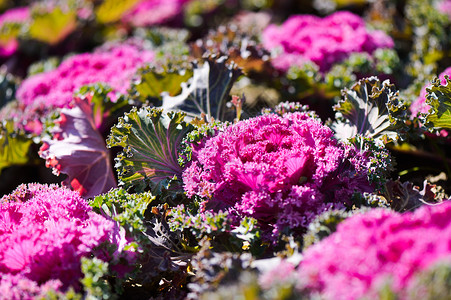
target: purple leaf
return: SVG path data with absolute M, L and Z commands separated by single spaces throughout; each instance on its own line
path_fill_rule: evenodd
M 43 139 L 44 144 L 42 146 L 39 153 L 41 157 L 45 159 L 47 167 L 52 167 L 55 174 L 63 173 L 68 175 L 67 179 L 62 183 L 79 192 L 83 197 L 88 198 L 107 192 L 112 188 L 116 187 L 116 183 L 112 169 L 109 152 L 105 145 L 104 139 L 97 130 L 93 117 L 91 102 L 89 97 L 75 97 L 74 102 L 75 106 L 71 109 L 65 108 L 61 109 L 60 117 L 57 121 L 57 125 L 52 131 L 53 139 Z

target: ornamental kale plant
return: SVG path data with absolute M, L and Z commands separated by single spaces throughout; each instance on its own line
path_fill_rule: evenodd
M 332 223 L 323 223 L 323 234 L 338 224 L 337 231 L 317 244 L 306 249 L 302 259 L 296 260 L 293 256 L 283 259 L 276 257 L 268 259 L 258 259 L 252 262 L 250 267 L 233 281 L 219 287 L 209 293 L 203 294 L 204 299 L 224 299 L 232 290 L 235 296 L 252 299 L 427 299 L 447 299 L 451 290 L 450 276 L 451 272 L 451 251 L 449 247 L 451 203 L 450 201 L 433 206 L 425 206 L 412 213 L 401 214 L 385 209 L 377 209 L 360 211 L 353 216 L 335 212 L 331 219 Z
M 35 102 L 44 102 L 55 107 L 67 107 L 71 101 L 74 93 L 77 89 L 85 85 L 96 83 L 105 83 L 112 87 L 114 92 L 125 93 L 130 86 L 131 79 L 138 68 L 153 60 L 154 56 L 152 51 L 144 49 L 143 45 L 136 42 L 131 42 L 127 43 L 120 43 L 112 47 L 100 48 L 95 53 L 86 53 L 73 56 L 63 61 L 59 67 L 55 70 L 35 75 L 28 78 L 22 83 L 17 92 L 17 97 L 20 103 L 25 105 L 29 105 Z
M 226 128 L 214 137 L 207 140 L 183 173 L 184 188 L 188 197 L 200 197 L 202 210 L 228 210 L 232 213 L 257 219 L 269 238 L 273 240 L 287 228 L 300 232 L 321 212 L 328 209 L 349 207 L 353 205 L 352 198 L 354 193 L 371 192 L 372 188 L 367 177 L 368 156 L 351 146 L 344 146 L 333 139 L 333 131 L 305 113 L 289 113 L 281 117 L 274 114 L 265 115 L 239 122 Z
M 362 0 L 297 1 L 241 0 L 31 0 L 0 1 L 0 193 L 0 250 L 0 299 L 253 299 L 448 299 L 451 292 L 450 205 L 451 149 L 451 86 L 447 66 L 451 65 L 451 24 L 445 0 L 366 1 Z M 62 181 L 63 187 L 46 184 Z
M 36 290 L 40 285 L 53 287 L 59 290 L 64 291 L 71 287 L 78 290 L 80 286 L 79 280 L 82 275 L 80 258 L 95 254 L 95 249 L 105 242 L 109 241 L 113 236 L 114 223 L 93 212 L 87 202 L 76 192 L 53 185 L 30 184 L 20 186 L 12 193 L 3 197 L 0 201 L 0 266 L 1 280 L 0 285 L 3 289 L 7 284 L 24 282 L 26 290 L 30 287 L 30 291 Z
M 370 54 L 379 48 L 392 48 L 394 44 L 393 40 L 382 31 L 370 31 L 366 28 L 365 21 L 358 16 L 349 12 L 336 12 L 324 18 L 320 18 L 312 15 L 298 15 L 292 16 L 279 27 L 275 25 L 271 25 L 266 28 L 263 33 L 263 42 L 265 47 L 274 52 L 273 64 L 276 68 L 286 71 L 293 65 L 300 66 L 307 62 L 312 62 L 319 66 L 321 72 L 327 71 L 336 63 L 342 61 L 353 53 L 365 52 Z
M 14 121 L 16 128 L 35 135 L 41 135 L 47 118 L 51 117 L 60 108 L 70 108 L 75 92 L 86 85 L 103 84 L 112 88 L 107 97 L 113 102 L 118 102 L 120 93 L 125 93 L 130 86 L 133 77 L 138 68 L 153 60 L 154 56 L 153 51 L 145 49 L 143 40 L 130 40 L 125 42 L 108 44 L 98 48 L 94 53 L 85 53 L 72 56 L 63 61 L 56 69 L 33 75 L 24 80 L 18 88 L 16 93 L 17 101 L 13 101 L 0 110 L 0 116 Z M 97 128 L 106 126 L 96 121 Z
M 439 262 L 451 263 L 451 250 L 449 246 L 451 242 L 451 201 L 433 206 L 424 206 L 412 213 L 399 214 L 389 210 L 377 209 L 351 217 L 339 224 L 336 233 L 307 249 L 304 254 L 304 258 L 298 268 L 299 284 L 312 293 L 318 292 L 326 299 L 362 299 L 362 297 L 376 298 L 380 290 L 387 284 L 403 299 L 407 299 L 404 291 L 416 274 Z

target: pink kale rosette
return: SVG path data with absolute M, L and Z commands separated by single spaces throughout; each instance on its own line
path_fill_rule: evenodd
M 62 286 L 62 282 L 56 279 L 50 280 L 45 283 L 40 285 L 40 284 L 21 275 L 2 274 L 2 277 L 0 281 L 0 300 L 17 300 L 46 299 L 51 292 L 59 291 Z
M 130 24 L 137 27 L 148 26 L 159 24 L 163 24 L 173 19 L 178 16 L 183 12 L 183 8 L 184 4 L 192 0 L 141 0 L 131 9 L 124 14 L 122 18 L 122 22 Z
M 126 93 L 137 70 L 154 60 L 154 53 L 140 45 L 141 41 L 130 41 L 123 43 L 116 43 L 100 47 L 95 52 L 74 55 L 63 61 L 59 67 L 54 70 L 34 75 L 24 80 L 18 89 L 16 95 L 18 100 L 17 108 L 11 110 L 6 108 L 0 111 L 0 116 L 7 118 L 13 118 L 28 132 L 40 134 L 42 130 L 42 124 L 41 117 L 57 108 L 70 107 L 75 91 L 85 85 L 100 83 L 110 86 L 113 90 L 110 96 L 115 101 L 115 92 Z
M 24 284 L 23 293 L 39 293 L 41 285 L 44 287 L 65 290 L 70 287 L 79 289 L 81 275 L 81 257 L 90 257 L 98 246 L 102 243 L 110 240 L 114 233 L 115 226 L 114 222 L 94 213 L 86 201 L 76 192 L 53 185 L 30 184 L 20 186 L 12 193 L 3 197 L 0 201 L 0 290 L 5 289 L 10 285 Z M 13 292 L 19 294 L 22 292 L 16 288 Z
M 365 21 L 360 17 L 347 11 L 341 11 L 323 18 L 311 15 L 296 15 L 291 17 L 280 26 L 272 24 L 267 27 L 263 33 L 263 43 L 264 47 L 273 52 L 273 65 L 280 70 L 286 71 L 293 65 L 301 66 L 306 62 L 312 62 L 319 66 L 320 72 L 327 72 L 334 64 L 342 61 L 348 57 L 353 53 L 367 53 L 372 54 L 377 48 L 392 48 L 394 44 L 393 40 L 386 34 L 379 30 L 375 30 L 371 31 L 366 28 Z
M 352 217 L 339 224 L 336 232 L 327 238 L 307 249 L 304 253 L 304 258 L 298 268 L 299 282 L 313 293 L 320 293 L 322 299 L 344 299 L 348 300 L 359 299 L 378 299 L 378 293 L 385 285 L 389 284 L 391 289 L 403 299 L 408 299 L 406 292 L 411 288 L 417 274 L 437 264 L 447 263 L 451 265 L 451 201 L 447 201 L 443 204 L 432 206 L 425 205 L 412 213 L 401 214 L 388 210 L 376 209 L 364 214 L 359 214 Z
M 184 189 L 188 197 L 196 196 L 203 199 L 203 209 L 228 210 L 233 214 L 240 216 L 248 216 L 256 218 L 267 233 L 276 237 L 283 229 L 302 230 L 320 213 L 331 208 L 342 208 L 350 204 L 353 193 L 373 190 L 367 180 L 367 167 L 368 160 L 365 153 L 358 152 L 355 148 L 341 145 L 333 137 L 333 132 L 319 121 L 310 117 L 304 113 L 289 113 L 283 117 L 273 114 L 265 115 L 242 121 L 228 127 L 213 137 L 201 143 L 201 149 L 195 144 L 192 161 L 183 174 Z
M 132 43 L 122 43 L 109 47 L 100 48 L 93 53 L 86 53 L 75 55 L 63 61 L 59 67 L 54 70 L 32 76 L 27 79 L 22 83 L 17 92 L 17 97 L 20 102 L 26 105 L 30 105 L 36 102 L 43 102 L 58 107 L 67 107 L 72 100 L 73 94 L 76 90 L 84 85 L 99 83 L 104 83 L 112 87 L 114 91 L 125 93 L 130 86 L 131 80 L 137 69 L 154 60 L 154 53 L 149 50 L 144 50 Z

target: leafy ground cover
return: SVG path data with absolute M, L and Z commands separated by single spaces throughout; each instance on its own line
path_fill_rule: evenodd
M 0 275 L 0 299 L 448 299 L 451 292 L 451 51 L 451 0 L 368 1 L 364 0 L 324 1 L 189 0 L 5 1 L 0 1 Z

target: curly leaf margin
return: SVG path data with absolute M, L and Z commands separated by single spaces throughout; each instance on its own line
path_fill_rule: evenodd
M 449 84 L 451 80 L 448 75 L 445 75 L 446 84 L 444 85 L 441 84 L 440 79 L 436 78 L 432 83 L 432 86 L 427 89 L 426 103 L 431 107 L 426 117 L 426 126 L 431 127 L 447 129 L 451 129 L 451 85 Z
M 117 171 L 119 179 L 119 185 L 124 186 L 128 190 L 133 188 L 138 192 L 146 191 L 149 187 L 153 190 L 160 191 L 174 176 L 181 179 L 182 169 L 178 162 L 178 149 L 183 139 L 193 128 L 191 124 L 184 122 L 185 114 L 180 112 L 172 112 L 164 114 L 162 109 L 145 107 L 138 110 L 135 106 L 129 113 L 125 113 L 124 117 L 119 118 L 119 122 L 112 129 L 107 141 L 108 148 L 118 146 L 123 148 L 123 151 L 115 158 Z
M 381 82 L 377 77 L 373 76 L 372 77 L 361 79 L 349 89 L 342 90 L 343 98 L 334 108 L 336 112 L 336 121 L 332 124 L 332 128 L 335 132 L 337 138 L 343 140 L 352 138 L 358 135 L 374 139 L 385 144 L 392 141 L 402 139 L 407 131 L 406 121 L 408 120 L 406 105 L 398 99 L 399 93 L 391 83 L 387 80 Z

